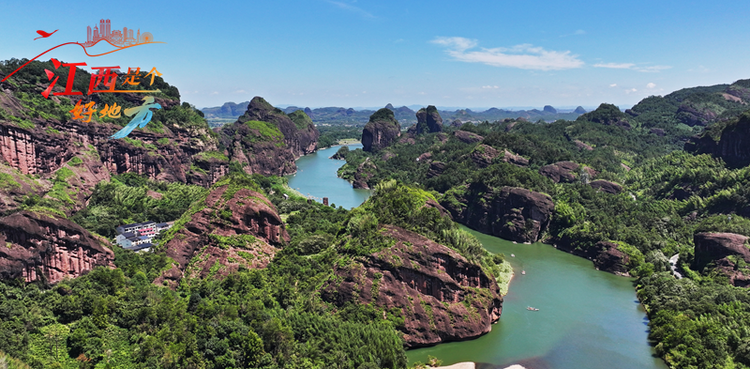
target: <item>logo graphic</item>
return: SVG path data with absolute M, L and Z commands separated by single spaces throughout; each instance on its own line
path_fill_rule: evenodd
M 82 47 L 86 55 L 90 57 L 96 57 L 113 53 L 128 48 L 146 44 L 163 42 L 153 41 L 153 35 L 148 32 L 141 33 L 140 28 L 134 35 L 134 30 L 125 27 L 121 30 L 111 30 L 111 20 L 100 19 L 99 27 L 87 27 L 87 39 L 85 43 L 75 42 L 67 42 L 48 49 L 27 62 L 3 78 L 3 82 L 33 61 L 45 54 L 57 48 L 67 45 L 78 45 Z M 119 71 L 120 66 L 109 66 L 105 67 L 92 67 L 96 72 L 91 74 L 87 95 L 94 93 L 137 93 L 160 92 L 160 90 L 116 90 L 117 78 L 123 75 Z M 143 128 L 152 120 L 153 112 L 149 109 L 162 109 L 161 105 L 155 102 L 154 96 L 145 96 L 141 106 L 125 109 L 124 114 L 129 117 L 134 116 L 132 120 L 122 129 L 109 137 L 113 139 L 124 138 L 137 127 Z M 56 71 L 60 67 L 69 67 L 69 72 L 64 92 L 52 92 L 59 79 L 52 71 L 45 69 L 46 77 L 53 82 L 40 94 L 48 99 L 50 94 L 54 96 L 83 96 L 82 91 L 72 91 L 75 80 L 75 74 L 78 66 L 88 66 L 84 63 L 62 63 L 56 59 L 51 59 Z M 120 118 L 122 107 L 115 103 L 110 107 L 108 103 L 100 110 L 95 109 L 93 101 L 83 104 L 80 99 L 71 111 L 72 119 L 90 122 L 94 113 L 99 112 L 99 117 Z M 140 84 L 141 74 L 140 68 L 129 68 L 122 85 L 136 86 Z M 87 49 L 95 46 L 101 42 L 105 42 L 116 49 L 107 52 L 96 54 L 90 54 Z M 150 85 L 154 84 L 154 77 L 163 75 L 154 67 L 143 78 L 147 80 L 150 75 Z M 33 39 L 48 38 L 59 30 L 49 33 L 42 30 L 38 30 L 39 37 Z M 96 89 L 103 85 L 107 89 Z
M 133 29 L 129 29 L 125 27 L 121 30 L 110 30 L 111 23 L 109 19 L 101 19 L 98 28 L 95 25 L 93 32 L 90 26 L 87 27 L 87 40 L 85 43 L 75 42 L 68 42 L 53 47 L 43 52 L 30 60 L 3 78 L 2 82 L 6 81 L 9 77 L 27 65 L 50 51 L 63 46 L 70 45 L 78 45 L 82 47 L 86 55 L 90 57 L 97 57 L 113 53 L 131 47 L 154 43 L 163 43 L 165 42 L 154 41 L 151 33 L 147 32 L 141 33 L 139 28 L 134 38 Z M 89 54 L 87 49 L 100 43 L 104 41 L 116 49 L 106 52 L 97 54 Z M 48 38 L 58 30 L 49 33 L 38 29 L 37 33 L 42 36 L 33 39 Z
M 124 138 L 137 126 L 140 128 L 144 128 L 147 124 L 151 120 L 153 113 L 150 109 L 152 108 L 157 109 L 161 109 L 161 105 L 157 103 L 154 103 L 154 97 L 148 96 L 143 98 L 144 102 L 141 106 L 127 109 L 124 112 L 126 116 L 131 116 L 135 113 L 135 117 L 122 129 L 110 137 L 115 139 Z

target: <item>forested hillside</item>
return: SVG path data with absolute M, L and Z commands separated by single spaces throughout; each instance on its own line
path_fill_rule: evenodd
M 649 97 L 625 113 L 607 103 L 573 121 L 560 120 L 550 124 L 511 120 L 447 128 L 443 133 L 403 134 L 395 143 L 374 152 L 341 149 L 338 155 L 347 161 L 338 174 L 359 186 L 372 187 L 383 181 L 393 179 L 439 193 L 435 198 L 460 222 L 485 233 L 520 241 L 542 241 L 592 260 L 597 268 L 636 277 L 638 295 L 646 309 L 657 353 L 674 368 L 703 368 L 750 367 L 750 332 L 745 328 L 750 318 L 750 268 L 750 245 L 746 236 L 750 236 L 750 174 L 745 146 L 750 136 L 746 114 L 746 80 L 734 84 L 681 90 L 664 97 Z M 674 275 L 669 260 L 673 256 L 680 276 Z

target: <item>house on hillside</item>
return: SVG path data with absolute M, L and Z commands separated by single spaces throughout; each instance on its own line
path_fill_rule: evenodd
M 148 222 L 128 224 L 120 226 L 116 228 L 117 234 L 115 238 L 115 243 L 126 249 L 136 251 L 149 251 L 153 240 L 161 231 L 171 228 L 173 226 L 174 222 L 157 223 L 149 221 Z

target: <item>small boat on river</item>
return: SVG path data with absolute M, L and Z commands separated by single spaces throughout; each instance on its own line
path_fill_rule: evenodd
M 531 306 L 527 307 L 527 310 L 532 311 L 539 311 L 539 309 L 538 308 L 530 307 Z
M 525 275 L 526 274 L 525 270 L 522 270 L 522 274 Z

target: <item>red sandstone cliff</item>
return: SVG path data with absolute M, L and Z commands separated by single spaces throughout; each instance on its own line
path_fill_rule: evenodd
M 168 238 L 162 250 L 178 264 L 155 281 L 161 283 L 166 280 L 173 285 L 183 277 L 192 278 L 217 275 L 222 276 L 237 270 L 242 265 L 249 268 L 265 268 L 278 250 L 277 246 L 288 241 L 289 237 L 275 207 L 263 194 L 246 188 L 240 189 L 233 193 L 228 193 L 230 185 L 217 186 L 210 192 L 205 200 L 202 208 L 193 214 L 184 214 L 185 219 L 178 221 Z
M 111 250 L 101 245 L 99 241 L 86 230 L 67 219 L 58 219 L 45 215 L 24 211 L 0 218 L 0 279 L 4 280 L 22 278 L 27 282 L 43 280 L 54 284 L 66 278 L 75 278 L 97 266 L 113 267 L 114 254 Z
M 456 252 L 421 235 L 393 226 L 384 226 L 382 230 L 386 236 L 396 240 L 395 245 L 355 261 L 347 266 L 338 266 L 335 270 L 335 277 L 324 285 L 321 297 L 341 307 L 347 302 L 372 303 L 377 307 L 388 309 L 399 308 L 405 320 L 404 335 L 408 347 L 416 347 L 475 337 L 490 331 L 492 323 L 498 320 L 502 311 L 502 299 L 496 282 L 477 265 L 468 261 Z

